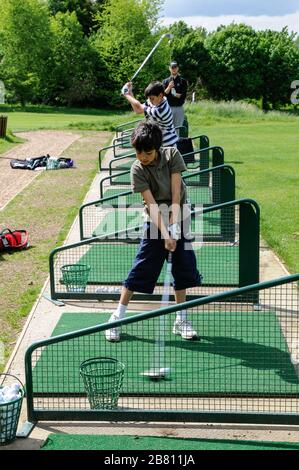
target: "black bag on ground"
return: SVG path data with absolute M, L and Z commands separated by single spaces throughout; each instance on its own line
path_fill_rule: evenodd
M 23 159 L 14 159 L 10 161 L 10 164 L 11 168 L 16 169 L 20 169 L 35 170 L 35 168 L 40 167 L 46 167 L 48 158 L 49 158 L 49 154 L 45 156 L 35 157 Z
M 195 157 L 193 153 L 194 151 L 192 140 L 193 139 L 189 138 L 180 137 L 177 143 L 177 147 L 183 158 L 186 164 L 195 162 Z M 187 155 L 185 154 L 189 154 L 192 153 L 191 155 Z

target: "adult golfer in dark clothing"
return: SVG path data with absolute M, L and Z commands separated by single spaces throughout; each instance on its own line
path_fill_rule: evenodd
M 171 75 L 163 81 L 163 83 L 165 90 L 165 95 L 171 108 L 173 115 L 173 119 L 174 127 L 179 127 L 183 125 L 184 119 L 184 110 L 183 106 L 186 98 L 187 90 L 188 85 L 186 80 L 178 73 L 179 69 L 177 62 L 173 61 L 170 64 L 169 68 Z

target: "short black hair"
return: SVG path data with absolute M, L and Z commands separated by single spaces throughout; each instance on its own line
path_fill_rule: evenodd
M 162 132 L 158 124 L 151 120 L 147 119 L 148 120 L 140 122 L 138 126 L 133 130 L 131 137 L 131 144 L 138 152 L 155 150 L 158 151 L 162 144 Z
M 144 92 L 146 98 L 148 98 L 150 96 L 158 96 L 162 93 L 164 96 L 165 94 L 165 89 L 162 83 L 158 81 L 152 81 L 146 88 Z

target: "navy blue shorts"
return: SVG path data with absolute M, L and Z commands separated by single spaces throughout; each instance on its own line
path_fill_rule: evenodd
M 164 239 L 150 239 L 149 235 L 150 225 L 148 221 L 145 226 L 147 236 L 142 239 L 132 268 L 123 284 L 127 288 L 132 291 L 151 294 L 154 290 L 156 284 L 164 263 L 168 256 L 169 251 L 165 249 L 164 243 Z M 183 237 L 177 241 L 177 247 L 172 256 L 172 275 L 174 280 L 173 284 L 174 290 L 180 290 L 202 285 L 202 277 L 199 273 L 196 266 L 196 258 L 191 243 Z

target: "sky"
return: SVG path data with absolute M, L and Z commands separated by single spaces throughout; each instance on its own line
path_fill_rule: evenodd
M 284 27 L 288 26 L 290 32 L 293 31 L 299 33 L 299 0 L 196 0 L 165 0 L 162 15 L 162 23 L 167 25 L 183 19 L 189 26 L 203 26 L 209 31 L 213 31 L 221 24 L 226 25 L 233 22 L 238 23 L 245 23 L 257 30 L 272 29 L 279 31 Z

